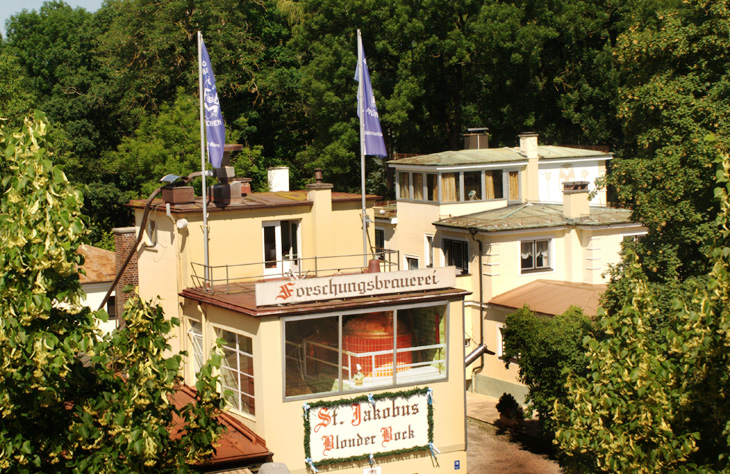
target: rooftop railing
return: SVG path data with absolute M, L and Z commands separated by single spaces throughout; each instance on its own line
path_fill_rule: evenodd
M 361 273 L 368 269 L 362 265 L 363 254 L 348 254 L 350 255 L 322 256 L 303 258 L 295 257 L 276 260 L 237 264 L 213 265 L 207 266 L 208 278 L 206 282 L 206 265 L 198 263 L 192 263 L 192 277 L 194 288 L 203 289 L 212 294 L 227 294 L 245 291 L 245 284 L 270 279 L 284 279 L 295 280 L 343 274 Z M 399 271 L 400 251 L 383 249 L 376 252 L 367 254 L 367 261 L 378 260 L 380 272 Z

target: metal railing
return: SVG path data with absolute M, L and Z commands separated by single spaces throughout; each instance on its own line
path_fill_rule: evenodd
M 195 262 L 191 263 L 192 269 L 191 277 L 195 288 L 204 289 L 210 293 L 233 293 L 243 291 L 239 284 L 279 278 L 295 280 L 342 274 L 359 273 L 367 269 L 362 266 L 363 254 L 349 254 L 332 256 L 284 259 L 280 260 L 248 263 L 219 265 L 211 265 L 207 267 L 209 277 L 207 284 L 204 276 L 206 272 L 206 265 Z M 380 271 L 385 272 L 399 271 L 400 251 L 384 249 L 367 255 L 367 261 L 375 260 L 379 261 Z

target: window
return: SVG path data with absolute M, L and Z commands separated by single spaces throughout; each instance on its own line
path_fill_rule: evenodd
M 454 266 L 464 274 L 468 273 L 469 247 L 468 242 L 459 240 L 443 239 L 443 249 L 447 266 Z
M 385 233 L 384 229 L 375 228 L 374 237 L 375 235 L 375 248 L 376 258 L 383 260 L 384 258 L 385 242 L 384 244 L 385 238 Z
M 465 201 L 477 201 L 483 199 L 482 192 L 482 173 L 478 171 L 473 172 L 464 172 L 464 183 Z
M 427 268 L 432 268 L 434 260 L 434 241 L 433 235 L 425 234 L 425 262 Z
M 413 200 L 423 200 L 423 173 L 413 173 Z
M 534 241 L 523 241 L 521 244 L 521 272 L 526 273 L 536 271 L 550 270 L 550 254 L 549 250 L 550 244 L 550 240 L 536 240 Z
M 502 170 L 491 170 L 485 172 L 486 194 L 486 199 L 503 199 L 503 174 Z
M 460 200 L 460 173 L 444 173 L 441 175 L 442 179 L 442 202 L 456 202 Z
M 438 303 L 427 306 L 391 308 L 381 311 L 365 313 L 351 312 L 338 315 L 309 318 L 293 318 L 284 322 L 285 342 L 285 397 L 297 397 L 332 392 L 355 390 L 371 390 L 376 387 L 418 383 L 446 378 L 446 303 Z
M 519 186 L 518 171 L 511 171 L 508 173 L 509 179 L 509 201 L 515 201 L 519 200 Z
M 406 269 L 409 270 L 415 270 L 419 268 L 419 261 L 418 257 L 410 256 L 405 256 Z
M 431 201 L 436 202 L 439 200 L 438 189 L 438 174 L 426 174 L 427 201 Z
M 242 412 L 255 415 L 252 339 L 248 337 L 221 329 L 217 329 L 217 337 L 224 339 L 223 352 L 219 381 L 222 389 L 223 397 L 229 406 Z
M 196 376 L 204 362 L 203 344 L 202 323 L 195 321 L 190 321 L 190 326 L 187 332 L 188 336 L 188 342 L 193 362 L 193 372 Z
M 299 256 L 298 252 L 299 242 L 299 221 L 291 220 L 268 222 L 263 223 L 262 232 L 264 263 L 264 275 L 268 276 L 275 275 L 282 275 L 292 271 L 298 270 L 299 264 Z
M 410 174 L 407 172 L 400 172 L 398 176 L 399 192 L 399 199 L 410 199 Z
M 106 306 L 106 310 L 108 314 L 110 322 L 112 320 L 116 320 L 117 318 L 116 301 L 115 295 L 113 295 L 108 298 Z

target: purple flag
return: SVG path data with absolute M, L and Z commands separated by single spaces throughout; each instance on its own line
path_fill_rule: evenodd
M 220 107 L 215 81 L 210 59 L 205 45 L 201 38 L 202 54 L 202 68 L 204 99 L 204 108 L 208 154 L 211 165 L 215 168 L 220 168 L 224 152 L 225 136 L 225 128 Z
M 368 70 L 363 47 L 361 41 L 357 41 L 360 49 L 359 53 L 358 68 L 356 68 L 355 79 L 359 81 L 359 72 L 360 60 L 362 63 L 362 69 L 363 84 L 357 89 L 362 92 L 364 103 L 364 117 L 360 116 L 361 106 L 360 102 L 361 98 L 360 91 L 358 94 L 358 115 L 363 125 L 364 143 L 364 155 L 386 157 L 387 153 L 379 120 L 375 99 L 373 94 Z

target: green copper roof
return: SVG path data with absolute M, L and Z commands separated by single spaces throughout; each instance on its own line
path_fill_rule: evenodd
M 525 156 L 520 153 L 518 148 L 501 148 L 471 149 L 456 151 L 447 151 L 425 155 L 421 155 L 397 160 L 391 160 L 387 163 L 394 165 L 441 166 L 474 165 L 507 162 L 526 161 Z M 538 154 L 541 160 L 601 157 L 610 160 L 611 154 L 598 151 L 548 145 L 538 146 Z
M 563 205 L 557 204 L 548 204 L 528 203 L 509 206 L 503 208 L 457 217 L 446 218 L 433 223 L 437 226 L 466 229 L 474 227 L 483 232 L 488 232 L 569 225 L 596 226 L 601 225 L 624 224 L 632 223 L 630 210 L 601 207 L 590 207 L 590 214 L 574 219 L 566 219 L 563 214 Z

